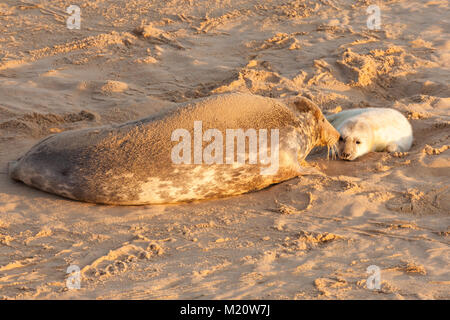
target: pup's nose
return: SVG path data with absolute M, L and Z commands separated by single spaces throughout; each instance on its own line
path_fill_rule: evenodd
M 349 158 L 350 154 L 348 153 L 342 152 L 341 154 L 341 158 L 345 159 Z

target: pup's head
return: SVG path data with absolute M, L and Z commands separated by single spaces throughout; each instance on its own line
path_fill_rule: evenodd
M 371 151 L 372 132 L 367 124 L 363 122 L 355 122 L 349 121 L 343 125 L 341 129 L 341 135 L 339 139 L 338 146 L 338 155 L 341 159 L 350 161 L 355 159 Z
M 324 116 L 321 111 L 319 107 L 310 100 L 306 98 L 302 97 L 296 97 L 293 102 L 298 112 L 308 112 L 312 114 L 315 121 L 316 119 L 315 142 L 315 146 L 324 146 L 331 147 L 335 146 L 338 141 L 339 137 L 339 133 L 328 121 Z

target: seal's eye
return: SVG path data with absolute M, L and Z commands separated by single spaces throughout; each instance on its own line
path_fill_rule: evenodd
M 343 138 L 341 137 L 339 137 L 339 141 L 343 141 Z
M 358 140 L 357 142 L 356 140 L 356 144 L 360 144 L 362 142 Z

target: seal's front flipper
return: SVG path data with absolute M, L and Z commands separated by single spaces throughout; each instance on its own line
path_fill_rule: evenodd
M 386 151 L 390 153 L 397 152 L 401 151 L 398 145 L 397 144 L 392 142 L 393 143 L 389 143 L 386 147 Z

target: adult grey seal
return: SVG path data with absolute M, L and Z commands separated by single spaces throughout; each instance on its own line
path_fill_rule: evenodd
M 87 202 L 120 205 L 132 205 L 172 203 L 236 195 L 264 188 L 270 185 L 298 176 L 302 171 L 300 164 L 315 146 L 334 146 L 340 135 L 326 120 L 318 107 L 306 98 L 298 97 L 280 100 L 242 93 L 229 93 L 200 99 L 180 104 L 161 114 L 123 124 L 63 132 L 46 138 L 35 145 L 20 159 L 9 164 L 10 177 L 33 187 L 68 198 Z M 225 140 L 221 134 L 226 135 L 226 146 L 221 148 Z M 259 143 L 259 149 L 255 148 L 254 143 Z M 235 142 L 237 147 L 228 145 Z

